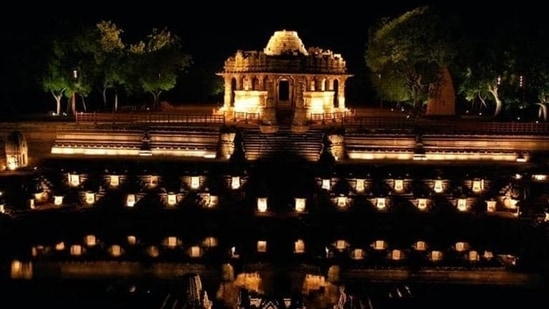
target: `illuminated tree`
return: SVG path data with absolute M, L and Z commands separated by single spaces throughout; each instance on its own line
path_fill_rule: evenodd
M 66 68 L 62 64 L 63 52 L 57 41 L 54 41 L 52 45 L 52 53 L 49 59 L 46 70 L 45 70 L 41 81 L 41 85 L 43 90 L 52 94 L 56 103 L 55 115 L 60 115 L 61 111 L 61 101 L 65 91 L 69 83 Z
M 452 60 L 455 54 L 451 38 L 449 23 L 450 19 L 442 18 L 439 12 L 428 6 L 423 6 L 407 12 L 395 18 L 381 20 L 379 24 L 372 26 L 370 29 L 365 58 L 366 63 L 371 72 L 373 86 L 381 99 L 390 100 L 411 101 L 415 115 L 421 114 L 424 103 L 429 95 L 429 91 L 441 80 L 441 69 L 445 69 Z
M 107 106 L 107 93 L 109 89 L 114 89 L 114 110 L 118 110 L 118 93 L 117 88 L 127 82 L 126 58 L 126 47 L 122 40 L 121 36 L 124 31 L 111 21 L 101 21 L 96 24 L 95 35 L 95 46 L 94 50 L 95 74 L 96 80 L 102 95 L 103 106 Z
M 153 96 L 153 100 L 152 109 L 157 107 L 161 93 L 170 90 L 175 87 L 179 73 L 186 71 L 188 67 L 192 64 L 192 57 L 182 51 L 181 45 L 179 37 L 171 33 L 165 28 L 159 32 L 155 27 L 147 38 L 146 42 L 140 42 L 131 46 L 130 49 L 135 58 L 137 71 L 139 74 L 137 80 L 142 89 Z

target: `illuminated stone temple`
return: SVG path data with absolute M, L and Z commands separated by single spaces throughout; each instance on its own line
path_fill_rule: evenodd
M 151 308 L 237 309 L 316 309 L 416 307 L 418 301 L 441 307 L 440 298 L 446 298 L 458 307 L 467 307 L 481 296 L 505 305 L 505 296 L 516 297 L 525 290 L 537 292 L 547 284 L 549 247 L 549 122 L 511 123 L 457 119 L 410 119 L 403 113 L 346 107 L 344 85 L 349 75 L 342 57 L 329 51 L 305 47 L 295 31 L 276 31 L 263 51 L 239 51 L 227 60 L 220 74 L 225 81 L 224 105 L 219 109 L 198 106 L 165 112 L 78 113 L 74 122 L 26 123 L 14 134 L 13 124 L 0 124 L 8 166 L 0 173 L 0 218 L 1 272 L 9 283 L 27 288 L 36 280 L 37 289 L 43 290 L 47 278 L 76 285 L 91 278 L 111 282 L 128 282 L 132 296 L 138 292 L 141 281 L 178 284 L 173 291 L 148 289 L 160 299 Z M 454 284 L 461 287 L 431 301 L 432 295 L 442 295 L 437 288 Z M 524 297 L 531 302 L 547 301 L 546 292 Z M 448 110 L 434 111 L 441 116 Z
M 341 55 L 318 47 L 312 47 L 306 48 L 296 31 L 281 30 L 274 32 L 263 51 L 246 51 L 240 50 L 226 60 L 222 71 L 217 74 L 223 77 L 225 92 L 223 106 L 218 112 L 234 119 L 250 118 L 259 119 L 265 124 L 276 124 L 279 113 L 289 111 L 293 113 L 293 123 L 298 124 L 303 124 L 315 114 L 321 114 L 339 112 L 343 113 L 348 112 L 345 105 L 345 83 L 352 75 L 348 73 L 345 61 Z

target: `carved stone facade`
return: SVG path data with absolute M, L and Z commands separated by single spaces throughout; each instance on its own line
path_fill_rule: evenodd
M 216 74 L 224 78 L 224 103 L 222 108 L 218 111 L 232 119 L 242 120 L 256 119 L 266 124 L 276 124 L 278 114 L 290 111 L 293 115 L 293 123 L 302 124 L 316 114 L 334 113 L 347 111 L 345 104 L 345 82 L 352 75 L 347 72 L 346 63 L 341 55 L 317 47 L 305 48 L 296 31 L 281 30 L 274 33 L 263 51 L 246 51 L 238 50 L 235 55 L 228 58 L 225 62 L 223 70 Z

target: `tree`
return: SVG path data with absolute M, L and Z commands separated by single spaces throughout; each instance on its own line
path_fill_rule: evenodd
M 123 42 L 121 36 L 124 31 L 111 21 L 100 21 L 96 26 L 95 32 L 96 46 L 94 49 L 95 73 L 102 96 L 103 105 L 107 107 L 107 92 L 110 88 L 114 90 L 114 110 L 118 110 L 118 96 L 117 87 L 126 83 L 127 77 L 125 68 L 126 46 Z
M 153 95 L 153 101 L 152 108 L 156 110 L 161 92 L 170 90 L 176 86 L 178 73 L 186 71 L 188 67 L 192 64 L 192 57 L 182 51 L 181 44 L 179 37 L 174 35 L 165 28 L 159 32 L 155 27 L 148 36 L 146 42 L 140 42 L 131 46 L 130 51 L 136 56 L 139 75 L 138 80 L 139 84 L 143 90 Z
M 66 69 L 62 64 L 63 50 L 58 41 L 54 41 L 52 45 L 51 55 L 48 62 L 46 70 L 45 70 L 41 81 L 41 85 L 43 90 L 52 94 L 56 103 L 55 115 L 60 115 L 61 111 L 61 100 L 68 85 L 69 84 Z
M 411 100 L 415 116 L 422 114 L 423 105 L 430 93 L 441 80 L 441 70 L 445 70 L 455 55 L 452 39 L 450 19 L 443 18 L 440 12 L 429 6 L 423 6 L 407 12 L 393 19 L 382 19 L 378 24 L 371 27 L 365 54 L 365 61 L 372 74 L 373 85 L 381 99 L 388 100 Z

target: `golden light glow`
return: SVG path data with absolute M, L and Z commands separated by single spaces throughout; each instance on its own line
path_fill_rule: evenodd
M 113 187 L 118 187 L 120 183 L 120 179 L 119 175 L 110 175 L 110 186 Z
M 155 188 L 159 183 L 159 179 L 158 175 L 150 175 L 149 177 L 148 188 Z
M 159 256 L 160 252 L 158 248 L 159 247 L 153 246 L 148 246 L 146 252 L 147 250 L 147 254 L 151 257 L 156 258 Z
M 305 252 L 305 244 L 303 240 L 299 239 L 294 243 L 294 253 L 300 254 Z
M 65 248 L 65 243 L 61 241 L 62 242 L 57 243 L 55 246 L 55 250 L 58 251 L 63 251 Z
M 439 193 L 443 192 L 443 184 L 442 180 L 435 180 L 434 191 L 437 193 Z
M 463 198 L 459 198 L 457 201 L 457 209 L 460 211 L 464 212 L 468 210 L 467 201 L 467 199 Z
M 216 195 L 209 195 L 209 197 L 207 205 L 208 208 L 212 208 L 217 206 L 218 204 L 218 196 Z
M 477 251 L 473 250 L 472 250 L 468 252 L 468 260 L 471 262 L 476 262 L 480 260 L 480 256 Z
M 7 158 L 7 169 L 11 171 L 12 171 L 18 168 L 17 158 L 14 156 L 8 155 Z
M 235 248 L 234 246 L 230 248 L 230 257 L 233 258 L 239 258 L 239 254 L 237 253 L 236 246 Z
M 191 246 L 189 249 L 189 253 L 190 257 L 195 258 L 201 257 L 202 255 L 202 249 L 198 246 L 194 245 L 196 246 Z
M 169 193 L 167 197 L 167 202 L 169 206 L 175 206 L 177 203 L 177 195 L 173 193 Z
M 385 250 L 387 246 L 385 241 L 383 240 L 377 240 L 373 242 L 372 246 L 374 250 Z
M 492 260 L 494 257 L 494 255 L 492 251 L 484 251 L 483 256 L 484 259 L 488 260 Z
M 0 204 L 0 213 L 5 213 L 5 208 L 4 204 Z
M 455 250 L 458 252 L 462 252 L 468 250 L 469 246 L 466 242 L 456 242 L 455 245 Z
M 31 262 L 23 262 L 18 260 L 14 260 L 11 262 L 10 273 L 10 277 L 13 279 L 32 279 L 33 275 L 33 266 Z
M 442 260 L 444 255 L 442 251 L 435 250 L 430 253 L 430 260 L 434 262 L 437 262 Z
M 257 198 L 257 210 L 260 212 L 266 212 L 267 210 L 267 198 L 265 197 L 259 197 L 261 198 Z
M 321 188 L 325 190 L 330 190 L 331 188 L 331 180 L 329 179 L 322 179 L 322 181 Z
M 395 179 L 394 184 L 394 189 L 396 192 L 400 192 L 404 190 L 404 181 L 401 179 Z
M 309 109 L 309 113 L 314 114 L 323 114 L 325 113 L 324 106 L 324 98 L 320 97 L 312 97 L 310 98 Z
M 29 208 L 31 209 L 35 209 L 35 200 L 36 199 L 32 198 L 30 199 L 29 200 Z
M 236 112 L 247 113 L 256 113 L 260 111 L 260 105 L 261 105 L 259 96 L 250 96 L 246 95 L 243 91 L 240 91 L 240 94 L 238 98 L 235 98 L 234 105 L 234 111 Z
M 76 244 L 70 247 L 70 255 L 73 256 L 81 256 L 83 253 L 83 249 L 80 245 Z
M 425 198 L 422 198 L 418 199 L 418 206 L 417 204 L 418 209 L 424 211 L 422 210 L 427 210 L 427 199 Z
M 474 180 L 473 183 L 472 187 L 472 191 L 476 193 L 482 192 L 484 188 L 484 180 Z
M 218 241 L 217 238 L 213 237 L 207 237 L 202 241 L 202 245 L 207 248 L 212 248 L 217 246 L 218 245 Z
M 95 202 L 95 197 L 96 197 L 95 193 L 91 192 L 86 192 L 85 195 L 85 200 L 86 204 L 91 205 L 93 205 Z
M 267 251 L 267 241 L 265 240 L 261 240 L 257 241 L 257 252 L 262 253 L 268 252 Z
M 118 257 L 122 255 L 123 254 L 123 250 L 121 246 L 116 244 L 110 246 L 109 251 L 112 257 Z
M 177 237 L 173 236 L 170 236 L 165 239 L 165 246 L 171 249 L 173 249 L 177 247 L 179 243 L 179 239 Z
M 486 201 L 487 208 L 487 212 L 495 212 L 496 210 L 496 205 L 497 205 L 495 200 L 488 200 L 490 201 Z
M 61 206 L 63 202 L 63 196 L 54 196 L 54 205 L 59 206 Z
M 306 208 L 306 199 L 304 198 L 295 198 L 295 208 L 296 212 L 304 212 Z
M 391 260 L 395 260 L 396 261 L 401 260 L 405 257 L 404 256 L 403 252 L 399 249 L 393 249 L 391 252 L 390 256 Z
M 339 208 L 343 208 L 347 207 L 348 203 L 348 198 L 345 196 L 340 196 L 338 197 L 337 198 L 337 205 Z
M 89 247 L 92 247 L 97 245 L 97 239 L 95 235 L 91 234 L 85 236 L 84 241 L 85 245 Z
M 365 190 L 365 179 L 356 179 L 356 189 L 357 193 L 363 193 Z
M 427 245 L 425 241 L 417 241 L 414 245 L 414 249 L 417 251 L 425 251 L 427 249 Z
M 347 241 L 343 240 L 337 240 L 334 245 L 335 249 L 339 251 L 343 251 L 346 250 L 349 245 Z
M 136 202 L 136 195 L 134 194 L 128 194 L 126 198 L 126 206 L 129 207 L 134 207 Z
M 69 182 L 70 186 L 75 187 L 79 186 L 80 184 L 80 176 L 77 174 L 68 174 Z
M 231 188 L 234 190 L 239 189 L 241 184 L 239 176 L 232 176 L 231 179 Z
M 127 237 L 127 241 L 129 245 L 133 246 L 137 244 L 137 237 L 133 235 L 128 235 Z
M 191 176 L 191 180 L 190 185 L 191 189 L 195 189 L 195 190 L 199 188 L 200 186 L 200 177 L 198 176 Z
M 361 260 L 365 258 L 365 251 L 362 249 L 358 248 L 351 250 L 351 259 L 356 260 Z
M 378 210 L 382 210 L 386 209 L 386 198 L 380 197 L 376 199 L 376 207 Z
M 536 181 L 543 181 L 547 179 L 547 175 L 541 174 L 534 174 L 533 176 L 532 174 L 532 179 Z

